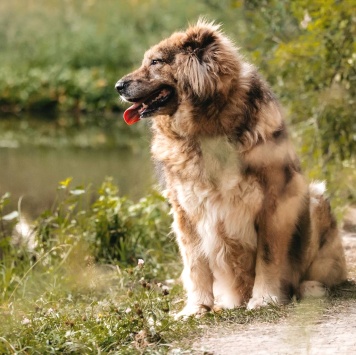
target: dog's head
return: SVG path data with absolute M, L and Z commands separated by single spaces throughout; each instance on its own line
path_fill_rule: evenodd
M 133 124 L 142 118 L 160 115 L 172 116 L 178 111 L 181 104 L 187 102 L 200 103 L 218 101 L 221 106 L 229 91 L 229 82 L 236 76 L 232 73 L 238 69 L 239 63 L 237 59 L 237 51 L 230 41 L 220 32 L 218 25 L 200 20 L 196 25 L 189 27 L 186 32 L 177 32 L 150 49 L 145 54 L 141 67 L 135 71 L 125 76 L 117 82 L 116 89 L 124 100 L 134 104 L 124 112 L 124 119 L 129 124 Z

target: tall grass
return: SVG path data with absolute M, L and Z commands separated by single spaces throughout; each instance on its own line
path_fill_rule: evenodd
M 282 307 L 274 305 L 260 310 L 249 311 L 244 308 L 207 313 L 203 318 L 191 318 L 184 321 L 175 321 L 172 315 L 183 307 L 184 300 L 182 289 L 177 280 L 181 268 L 176 247 L 169 232 L 171 219 L 168 204 L 155 192 L 134 203 L 118 195 L 117 187 L 108 178 L 97 193 L 94 203 L 89 189 L 73 186 L 71 179 L 61 181 L 58 187 L 58 198 L 51 210 L 45 212 L 34 222 L 29 245 L 29 235 L 15 241 L 11 236 L 11 221 L 16 222 L 16 214 L 4 214 L 4 207 L 10 198 L 7 194 L 0 199 L 0 249 L 3 253 L 0 258 L 0 354 L 98 354 L 184 353 L 191 348 L 193 341 L 209 326 L 222 326 L 226 329 L 251 322 L 274 322 L 290 314 L 304 314 L 308 320 L 314 319 L 304 304 Z M 308 308 L 318 309 L 319 315 L 334 303 L 355 298 L 355 287 L 351 283 L 331 295 L 331 300 L 315 300 Z
M 33 224 L 32 236 L 24 236 L 23 243 L 10 238 L 10 229 L 2 228 L 0 232 L 0 249 L 3 253 L 0 260 L 0 353 L 27 354 L 62 353 L 88 354 L 101 353 L 113 354 L 136 353 L 166 353 L 174 348 L 188 349 L 191 344 L 185 340 L 199 333 L 199 325 L 214 324 L 224 320 L 231 323 L 244 323 L 256 320 L 275 321 L 286 313 L 286 309 L 277 307 L 256 312 L 243 309 L 210 314 L 203 319 L 193 318 L 183 322 L 176 322 L 171 315 L 183 307 L 183 293 L 177 279 L 181 268 L 176 246 L 170 234 L 171 217 L 167 203 L 155 192 L 135 203 L 119 196 L 117 188 L 107 179 L 97 193 L 97 198 L 91 203 L 90 192 L 82 187 L 72 186 L 71 180 L 67 179 L 58 185 L 58 198 L 52 209 L 43 213 Z M 9 226 L 12 214 L 3 215 L 3 208 L 10 197 L 4 196 L 0 201 L 0 226 Z
M 35 221 L 29 234 L 21 235 L 16 239 L 11 238 L 10 224 L 13 214 L 3 215 L 4 208 L 9 199 L 7 194 L 0 199 L 0 282 L 0 317 L 6 321 L 0 323 L 0 353 L 11 353 L 86 352 L 94 352 L 94 349 L 113 350 L 128 347 L 140 331 L 147 333 L 145 338 L 150 339 L 162 332 L 167 325 L 171 293 L 163 283 L 166 278 L 175 278 L 177 274 L 177 249 L 169 234 L 171 220 L 168 206 L 161 196 L 154 193 L 142 199 L 136 204 L 118 195 L 117 187 L 113 185 L 110 179 L 106 180 L 98 191 L 94 203 L 92 194 L 88 189 L 72 186 L 70 178 L 59 183 L 57 200 L 51 210 L 45 212 Z M 145 261 L 138 264 L 139 258 Z

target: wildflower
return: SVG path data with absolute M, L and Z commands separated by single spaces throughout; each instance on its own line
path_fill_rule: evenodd
M 300 24 L 300 26 L 304 29 L 305 29 L 309 26 L 308 25 L 312 20 L 312 19 L 307 11 L 304 12 L 304 17 Z
M 25 317 L 24 317 L 22 321 L 21 320 L 21 324 L 26 325 L 31 323 L 31 320 Z
M 151 334 L 151 336 L 153 336 L 157 334 L 156 330 L 154 326 L 151 326 L 149 329 L 149 330 Z
M 142 268 L 144 265 L 144 260 L 142 259 L 138 259 L 138 264 L 137 264 L 139 268 Z
M 129 307 L 125 310 L 125 314 L 126 312 L 127 314 L 131 312 L 133 310 Z

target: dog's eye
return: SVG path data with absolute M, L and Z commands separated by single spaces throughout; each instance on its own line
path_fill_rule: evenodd
M 163 63 L 163 60 L 159 59 L 155 59 L 151 60 L 151 65 L 156 65 L 160 63 Z

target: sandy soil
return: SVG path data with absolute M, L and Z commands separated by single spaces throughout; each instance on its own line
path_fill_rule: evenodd
M 251 355 L 256 354 L 356 354 L 356 301 L 355 297 L 356 289 L 356 233 L 345 232 L 343 238 L 349 273 L 349 280 L 355 284 L 348 285 L 342 290 L 344 297 L 336 301 L 332 306 L 325 300 L 315 300 L 303 301 L 294 308 L 291 315 L 275 324 L 267 323 L 255 323 L 247 325 L 236 325 L 228 329 L 220 327 L 213 329 L 209 329 L 203 337 L 196 341 L 192 349 L 194 353 L 208 355 L 212 354 L 216 355 L 245 354 Z M 347 299 L 347 293 L 353 294 L 353 299 Z

